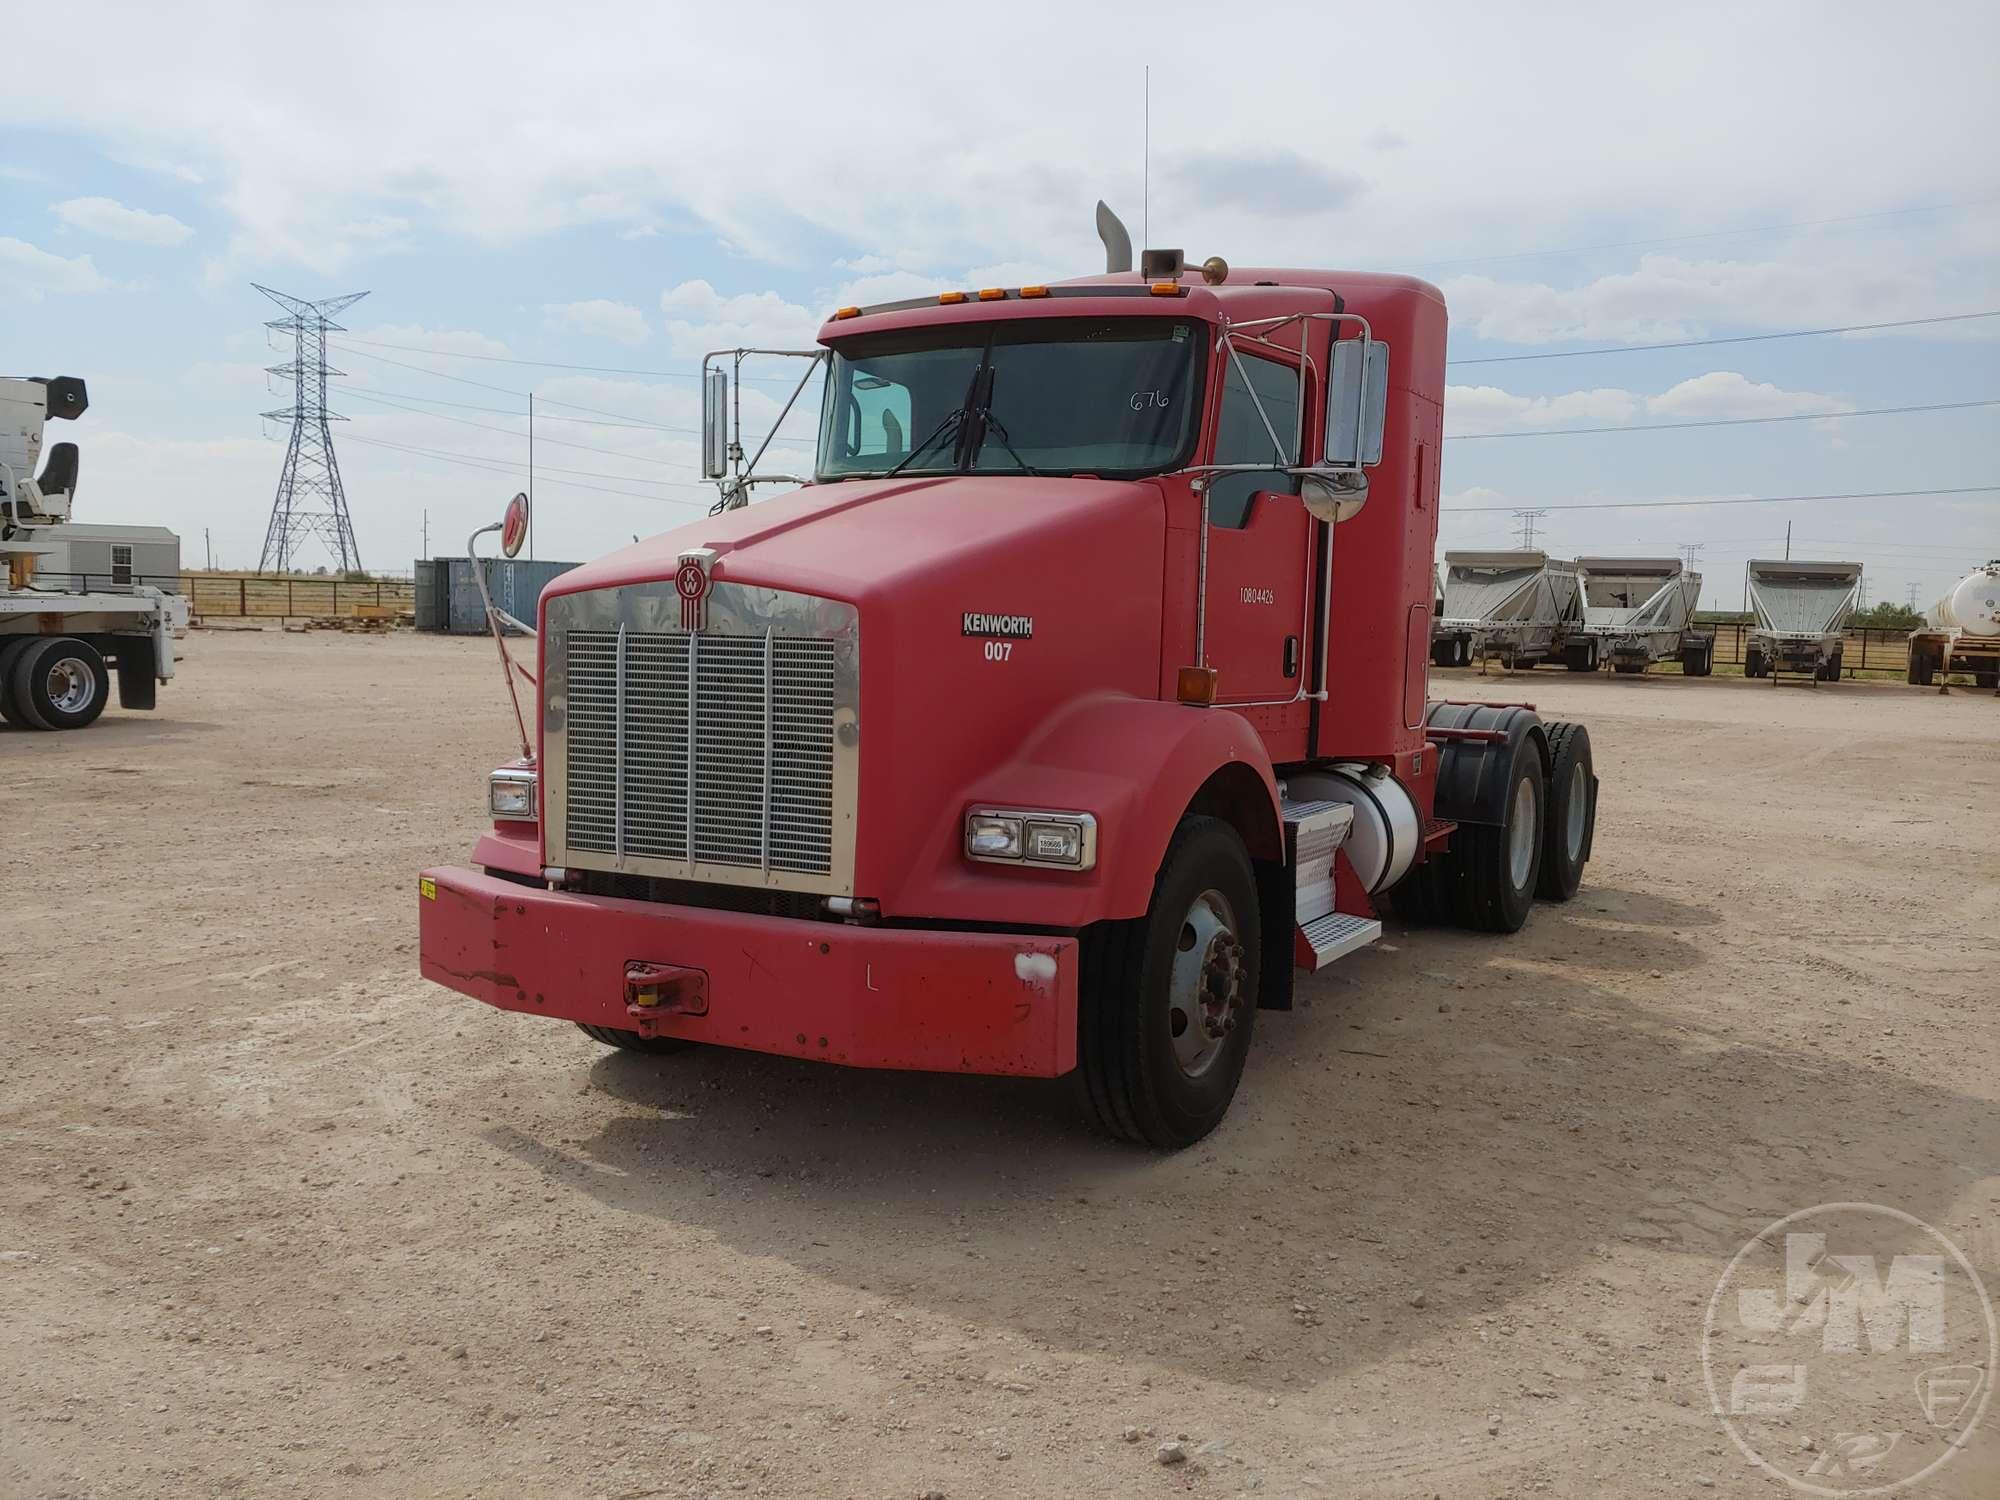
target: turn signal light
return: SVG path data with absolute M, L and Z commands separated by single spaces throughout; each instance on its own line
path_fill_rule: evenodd
M 1003 288 L 985 288 L 978 291 L 978 300 L 983 301 L 1005 300 L 1006 294 Z
M 1209 667 L 1185 666 L 1178 669 L 1177 678 L 1177 700 L 1184 703 L 1207 706 L 1215 704 L 1217 693 L 1217 670 Z
M 858 316 L 862 310 L 857 306 L 848 306 L 837 309 L 834 315 L 836 319 L 848 319 Z
M 969 299 L 964 291 L 947 291 L 938 295 L 938 303 L 946 305 L 964 303 Z

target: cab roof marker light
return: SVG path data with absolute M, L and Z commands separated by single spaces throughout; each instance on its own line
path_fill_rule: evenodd
M 984 302 L 989 301 L 1004 300 L 1007 294 L 1003 288 L 983 288 L 978 293 L 978 300 Z
M 859 306 L 846 306 L 836 310 L 834 316 L 836 320 L 842 320 L 859 316 L 862 310 Z
M 938 302 L 943 305 L 950 305 L 963 303 L 968 300 L 968 294 L 962 291 L 949 291 L 938 294 Z
M 1171 281 L 1163 280 L 1151 282 L 1149 289 L 1151 294 L 1155 296 L 1176 296 L 1182 294 L 1183 289 L 1178 281 Z
M 1023 286 L 1019 291 L 1019 297 L 1026 298 L 1045 297 L 1049 296 L 1049 288 L 1045 285 L 1036 284 Z

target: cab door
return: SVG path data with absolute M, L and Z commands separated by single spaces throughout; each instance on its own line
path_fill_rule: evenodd
M 1272 463 L 1272 470 L 1211 475 L 1206 498 L 1208 515 L 1205 644 L 1206 665 L 1216 669 L 1218 703 L 1291 702 L 1299 693 L 1307 671 L 1306 625 L 1311 524 L 1299 497 L 1299 479 L 1281 470 L 1300 461 L 1299 376 L 1297 366 L 1241 349 L 1241 367 L 1225 351 L 1212 463 Z M 1249 397 L 1254 387 L 1264 416 Z

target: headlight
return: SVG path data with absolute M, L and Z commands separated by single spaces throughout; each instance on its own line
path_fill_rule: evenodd
M 498 819 L 534 822 L 537 818 L 537 772 L 531 768 L 507 767 L 493 771 L 489 779 L 489 808 L 492 816 Z
M 1098 823 L 1091 814 L 1053 811 L 976 808 L 967 814 L 965 824 L 965 854 L 974 861 L 1085 871 L 1095 866 Z

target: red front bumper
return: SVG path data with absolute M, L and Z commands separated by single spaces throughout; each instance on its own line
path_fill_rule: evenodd
M 1055 1077 L 1076 1067 L 1077 939 L 961 931 L 920 931 L 784 919 L 537 889 L 453 866 L 423 872 L 419 898 L 421 972 L 427 978 L 497 1007 L 652 1034 L 856 1066 Z M 704 1014 L 660 1014 L 628 1011 L 627 969 L 637 965 L 700 971 Z

